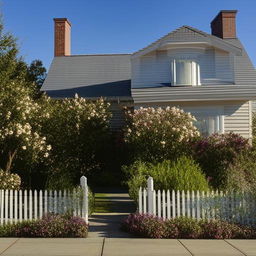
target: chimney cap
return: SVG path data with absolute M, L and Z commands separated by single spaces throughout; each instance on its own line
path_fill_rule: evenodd
M 54 22 L 63 22 L 66 21 L 71 27 L 71 25 L 70 21 L 66 18 L 54 18 L 54 20 L 53 18 Z
M 218 16 L 223 14 L 226 13 L 236 14 L 238 11 L 239 10 L 220 10 L 219 12 L 212 21 L 211 23 L 213 23 L 218 17 Z

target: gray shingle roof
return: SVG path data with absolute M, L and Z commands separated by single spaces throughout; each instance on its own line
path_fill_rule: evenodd
M 225 40 L 188 26 L 183 26 L 154 42 L 148 46 L 132 54 L 117 54 L 95 55 L 78 55 L 59 57 L 55 57 L 50 67 L 49 72 L 41 90 L 46 91 L 49 96 L 57 98 L 68 97 L 73 97 L 77 92 L 80 96 L 92 98 L 101 96 L 110 98 L 123 97 L 121 98 L 131 99 L 131 57 L 151 47 L 156 47 L 163 40 L 167 40 L 171 42 L 177 42 L 181 41 L 190 42 L 205 41 L 218 46 L 223 47 L 238 54 L 235 54 L 235 84 L 248 86 L 252 85 L 256 85 L 256 71 L 249 58 L 241 42 L 237 39 L 227 39 Z
M 242 49 L 242 55 L 240 55 L 234 56 L 235 60 L 234 59 L 235 64 L 234 68 L 235 82 L 236 84 L 241 85 L 256 85 L 256 70 L 251 61 L 245 49 L 239 39 L 225 39 L 225 41 L 233 45 Z
M 130 89 L 131 81 L 131 73 L 130 54 L 108 54 L 104 55 L 75 55 L 71 56 L 55 57 L 50 67 L 49 72 L 41 90 L 47 92 L 48 95 L 54 97 L 73 97 L 77 92 L 79 96 L 88 97 L 130 97 L 131 95 Z

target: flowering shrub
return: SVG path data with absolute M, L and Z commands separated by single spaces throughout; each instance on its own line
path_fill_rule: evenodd
M 20 188 L 21 180 L 19 176 L 20 175 L 15 174 L 11 174 L 3 171 L 3 170 L 0 169 L 0 189 L 18 189 Z
M 110 143 L 110 134 L 109 123 L 111 115 L 109 108 L 109 104 L 102 99 L 91 101 L 87 100 L 76 95 L 76 97 L 59 101 L 52 102 L 52 106 L 50 114 L 50 118 L 44 128 L 44 132 L 47 137 L 48 144 L 52 145 L 52 150 L 50 158 L 51 162 L 49 175 L 48 186 L 55 189 L 59 189 L 66 185 L 70 186 L 79 179 L 81 175 L 85 175 L 89 176 L 92 171 L 98 171 L 104 168 L 109 150 L 106 150 Z
M 218 220 L 213 220 L 209 222 L 206 220 L 196 221 L 196 220 L 184 217 L 181 217 L 169 220 L 164 220 L 160 218 L 155 217 L 151 215 L 143 214 L 131 214 L 124 220 L 122 224 L 122 228 L 126 231 L 141 237 L 152 238 L 161 238 L 184 239 L 192 239 L 196 238 L 205 239 L 249 239 L 256 238 L 256 227 L 243 226 L 235 224 L 231 224 L 227 222 Z
M 11 224 L 5 225 L 0 227 L 0 236 L 3 237 L 13 236 L 18 237 L 41 237 L 45 238 L 58 237 L 77 237 L 82 238 L 87 236 L 88 228 L 87 224 L 85 222 L 82 218 L 62 215 L 53 214 L 49 214 L 45 216 L 40 220 L 32 221 L 26 221 L 15 224 Z
M 182 190 L 196 190 L 205 191 L 209 189 L 208 183 L 198 164 L 195 163 L 193 159 L 183 156 L 172 162 L 170 161 L 163 161 L 162 163 L 154 164 L 138 162 L 128 167 L 124 168 L 125 172 L 128 174 L 129 178 L 127 183 L 129 188 L 129 193 L 132 198 L 136 200 L 138 196 L 138 192 L 140 187 L 145 187 L 147 179 L 149 176 L 153 177 L 155 189 L 162 189 L 169 190 L 167 189 Z
M 130 149 L 133 153 L 135 158 L 137 158 L 143 161 L 147 161 L 151 162 L 157 160 L 174 159 L 185 152 L 187 142 L 194 138 L 199 136 L 199 133 L 193 123 L 195 119 L 190 113 L 187 113 L 180 109 L 175 107 L 157 108 L 141 108 L 133 111 L 134 113 L 127 111 L 127 118 L 128 124 L 124 131 L 125 141 Z
M 30 163 L 42 158 L 47 158 L 52 146 L 46 143 L 46 137 L 42 135 L 41 131 L 42 129 L 42 121 L 49 118 L 49 113 L 46 112 L 42 105 L 37 103 L 30 95 L 29 89 L 24 86 L 21 81 L 20 83 L 16 81 L 17 82 L 12 82 L 0 87 L 0 150 L 1 162 L 2 168 L 9 173 L 16 158 L 21 159 L 25 159 L 29 158 Z M 49 101 L 47 97 L 43 95 L 42 100 Z
M 227 173 L 226 171 L 229 165 L 232 164 L 239 154 L 244 151 L 250 148 L 248 140 L 237 134 L 230 133 L 228 134 L 215 134 L 208 137 L 199 139 L 196 143 L 192 143 L 191 146 L 193 147 L 194 157 L 198 163 L 199 163 L 209 180 L 211 185 L 215 188 L 225 189 L 227 185 Z
M 165 235 L 165 229 L 164 222 L 163 220 L 156 217 L 149 215 L 131 214 L 123 221 L 122 225 L 122 229 L 123 229 L 128 232 L 132 233 L 139 236 L 153 238 L 163 238 Z

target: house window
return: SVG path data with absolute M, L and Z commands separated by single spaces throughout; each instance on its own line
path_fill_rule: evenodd
M 216 116 L 196 116 L 197 121 L 195 121 L 195 125 L 198 129 L 202 136 L 208 136 L 215 133 L 224 133 L 224 117 L 223 115 L 220 115 Z
M 178 59 L 174 59 L 172 62 L 172 85 L 186 85 L 195 86 L 200 85 L 200 69 L 199 64 L 195 61 L 194 60 L 182 59 L 176 60 Z

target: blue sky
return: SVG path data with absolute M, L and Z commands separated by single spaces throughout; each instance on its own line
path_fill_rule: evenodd
M 48 69 L 53 57 L 53 17 L 66 17 L 72 22 L 72 41 L 71 39 L 72 54 L 118 53 L 130 53 L 144 47 L 158 38 L 183 25 L 190 25 L 206 32 L 210 32 L 210 23 L 220 9 L 236 9 L 239 11 L 237 15 L 237 32 L 240 39 L 245 46 L 254 66 L 256 66 L 256 0 L 250 0 L 167 0 L 78 0 L 0 0 L 2 10 L 4 18 L 5 29 L 15 35 L 19 40 L 20 50 L 21 54 L 28 63 L 35 59 L 41 59 Z

